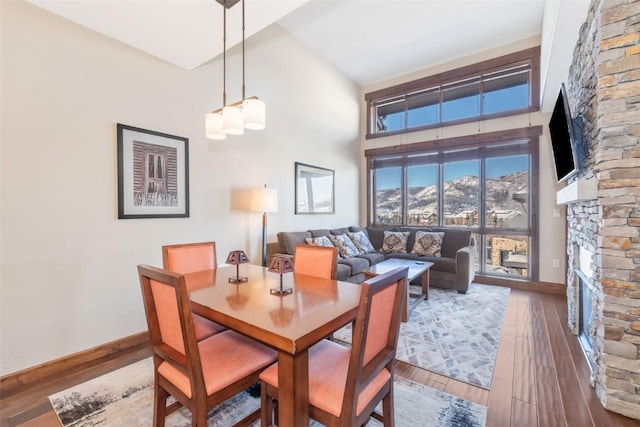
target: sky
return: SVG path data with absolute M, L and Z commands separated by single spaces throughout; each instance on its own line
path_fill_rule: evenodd
M 528 104 L 528 84 L 483 93 L 485 115 L 493 112 L 521 108 Z M 492 179 L 517 172 L 528 170 L 528 156 L 524 155 L 487 159 L 486 170 L 487 179 Z M 472 96 L 448 101 L 443 104 L 443 121 L 475 116 L 479 115 L 479 95 Z M 413 167 L 410 171 L 408 179 L 409 187 L 420 187 L 433 185 L 437 184 L 437 169 L 435 165 Z M 479 164 L 477 160 L 445 163 L 444 180 L 449 181 L 468 175 L 479 176 Z M 377 170 L 377 190 L 384 190 L 394 188 L 399 188 L 401 180 L 401 167 Z M 419 125 L 437 122 L 437 104 L 409 111 L 409 125 Z M 404 112 L 388 115 L 385 121 L 389 130 L 404 129 Z M 424 118 L 422 123 L 411 123 L 419 116 Z

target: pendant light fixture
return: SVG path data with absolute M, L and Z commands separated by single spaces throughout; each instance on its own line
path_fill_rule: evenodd
M 205 119 L 206 137 L 210 139 L 219 140 L 225 139 L 227 135 L 240 135 L 244 133 L 244 129 L 260 130 L 265 128 L 266 107 L 264 102 L 255 97 L 246 98 L 245 93 L 245 13 L 244 0 L 215 0 L 223 6 L 223 106 L 220 108 L 206 115 Z M 242 4 L 242 100 L 228 105 L 226 99 L 226 11 L 240 1 Z

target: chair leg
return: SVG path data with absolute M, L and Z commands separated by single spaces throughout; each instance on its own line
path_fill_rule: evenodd
M 267 385 L 263 382 L 261 386 L 261 427 L 267 427 L 273 425 L 273 400 L 267 393 Z
M 382 401 L 383 405 L 383 425 L 386 427 L 394 427 L 394 415 L 393 392 L 393 385 L 388 394 L 384 397 Z
M 191 409 L 192 415 L 192 427 L 207 427 L 207 413 L 206 398 L 202 399 L 197 399 L 193 404 Z
M 166 406 L 168 394 L 163 388 L 158 385 L 158 381 L 156 379 L 154 389 L 154 395 L 155 397 L 154 402 L 153 425 L 156 427 L 165 427 L 166 410 Z

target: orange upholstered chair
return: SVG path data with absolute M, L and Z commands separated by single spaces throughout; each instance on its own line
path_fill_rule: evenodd
M 352 347 L 348 348 L 329 340 L 323 340 L 309 349 L 309 409 L 310 417 L 327 426 L 362 426 L 371 415 L 381 420 L 385 426 L 392 426 L 394 417 L 393 390 L 395 359 L 408 267 L 396 269 L 363 282 L 358 313 L 353 330 Z M 278 399 L 278 364 L 274 364 L 259 375 L 262 382 L 262 426 L 271 425 L 273 414 L 273 401 Z M 380 400 L 383 404 L 383 414 L 373 412 Z
M 294 247 L 294 268 L 296 273 L 298 273 L 322 278 L 335 279 L 337 259 L 337 247 L 327 247 L 301 244 Z
M 166 245 L 162 246 L 163 261 L 163 268 L 167 270 L 182 274 L 186 274 L 204 270 L 215 269 L 217 266 L 217 258 L 215 242 L 201 242 L 199 243 L 193 243 L 170 245 Z M 223 326 L 216 323 L 194 313 L 194 318 L 196 337 L 198 341 L 225 330 Z
M 184 277 L 177 273 L 141 264 L 138 269 L 145 309 L 153 351 L 155 386 L 154 393 L 154 426 L 164 426 L 166 416 L 183 405 L 192 413 L 192 426 L 206 427 L 207 423 L 207 411 L 257 382 L 260 372 L 278 358 L 275 351 L 230 330 L 224 331 L 198 342 L 195 336 L 194 323 Z M 260 416 L 258 410 L 241 420 L 246 425 Z M 167 406 L 168 395 L 175 397 L 176 402 Z

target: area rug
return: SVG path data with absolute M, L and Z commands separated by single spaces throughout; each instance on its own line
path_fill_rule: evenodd
M 510 289 L 503 287 L 484 285 L 473 283 L 466 294 L 459 294 L 454 290 L 430 288 L 429 299 L 418 304 L 409 316 L 408 322 L 402 323 L 397 352 L 397 359 L 436 373 L 484 388 L 489 389 L 491 384 L 504 316 L 509 297 Z M 334 333 L 334 339 L 351 343 L 351 325 Z
M 151 358 L 148 358 L 48 397 L 63 426 L 64 427 L 107 426 L 124 427 L 144 427 L 152 425 L 153 400 L 153 366 Z M 395 406 L 395 421 L 397 426 L 402 427 L 422 426 L 429 427 L 484 427 L 486 418 L 486 408 L 476 404 L 397 376 L 394 390 Z M 248 392 L 243 392 L 223 404 L 211 410 L 208 415 L 208 427 L 221 427 L 230 426 L 260 406 L 259 398 L 253 397 Z M 166 427 L 185 427 L 190 425 L 190 412 L 184 408 L 166 418 Z M 366 426 L 381 426 L 377 421 L 372 420 Z M 259 420 L 252 427 L 259 427 Z M 317 422 L 312 426 L 320 426 Z

